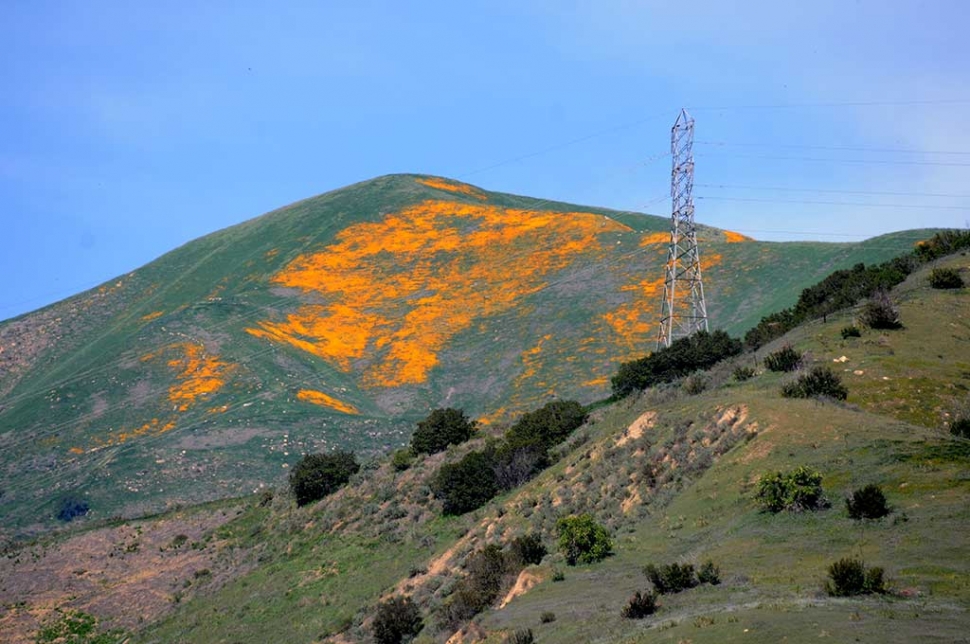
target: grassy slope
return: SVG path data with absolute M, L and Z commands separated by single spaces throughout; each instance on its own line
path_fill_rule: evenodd
M 6 526 L 29 531 L 48 527 L 60 495 L 72 492 L 89 498 L 95 519 L 120 514 L 133 516 L 175 504 L 236 495 L 273 479 L 302 452 L 342 445 L 372 456 L 404 443 L 413 421 L 435 406 L 450 404 L 502 421 L 555 395 L 589 401 L 604 397 L 616 362 L 639 355 L 652 344 L 658 283 L 665 251 L 662 240 L 640 247 L 645 237 L 666 229 L 665 219 L 484 192 L 486 200 L 420 185 L 413 175 L 384 177 L 313 198 L 191 242 L 129 275 L 36 313 L 0 324 L 0 343 L 21 362 L 0 375 L 0 469 L 6 482 L 2 509 Z M 563 262 L 524 282 L 515 298 L 501 306 L 489 304 L 508 291 L 509 277 L 534 270 L 527 264 L 508 266 L 518 247 L 499 244 L 477 256 L 465 251 L 471 230 L 465 230 L 456 254 L 438 251 L 412 267 L 416 276 L 455 265 L 483 268 L 481 290 L 471 286 L 466 301 L 432 310 L 427 323 L 375 333 L 361 357 L 344 366 L 287 344 L 256 337 L 247 332 L 262 322 L 277 322 L 327 298 L 280 287 L 269 281 L 303 254 L 334 247 L 339 232 L 367 223 L 376 224 L 425 199 L 564 212 L 578 210 L 622 222 L 565 254 Z M 914 230 L 855 244 L 724 242 L 720 230 L 702 228 L 710 316 L 719 325 L 739 334 L 766 312 L 792 303 L 798 290 L 835 268 L 881 260 L 903 251 L 928 233 Z M 424 380 L 389 387 L 367 384 L 369 366 L 397 364 L 387 356 L 392 347 L 415 337 L 417 350 L 428 348 L 438 362 Z M 190 399 L 184 410 L 172 397 L 183 372 L 202 374 L 209 358 L 222 387 Z M 415 295 L 381 303 L 394 321 L 429 312 L 411 301 L 446 289 L 430 284 Z M 322 390 L 361 412 L 351 415 L 296 399 L 303 388 Z M 563 217 L 542 238 L 551 248 L 566 247 L 577 231 L 572 219 Z M 375 275 L 362 266 L 362 294 L 376 286 Z M 463 326 L 448 317 L 456 311 L 469 313 L 471 323 Z M 199 376 L 198 387 L 214 383 Z
M 437 605 L 466 554 L 480 545 L 537 529 L 552 546 L 555 517 L 569 512 L 591 511 L 615 531 L 617 555 L 600 564 L 567 569 L 557 554 L 530 571 L 544 581 L 500 610 L 489 611 L 478 620 L 499 642 L 503 631 L 529 627 L 542 642 L 813 641 L 821 637 L 867 641 L 954 641 L 967 632 L 970 568 L 964 556 L 970 544 L 965 528 L 970 517 L 970 446 L 939 429 L 905 422 L 905 410 L 922 402 L 921 392 L 901 387 L 896 408 L 869 394 L 866 385 L 880 382 L 896 356 L 907 363 L 910 375 L 939 390 L 967 382 L 952 379 L 951 364 L 966 355 L 966 333 L 939 334 L 940 313 L 957 310 L 945 323 L 967 329 L 970 293 L 929 291 L 922 271 L 899 288 L 905 329 L 886 334 L 896 355 L 886 355 L 886 343 L 870 332 L 850 347 L 835 339 L 844 318 L 800 327 L 783 340 L 810 351 L 816 361 L 847 368 L 878 363 L 881 369 L 845 374 L 852 394 L 846 406 L 781 399 L 777 392 L 786 376 L 764 373 L 743 385 L 729 382 L 730 364 L 710 373 L 714 389 L 689 398 L 675 390 L 659 392 L 601 410 L 560 461 L 532 483 L 463 518 L 437 520 L 423 483 L 444 458 L 439 455 L 400 475 L 385 467 L 361 474 L 354 487 L 309 509 L 293 510 L 280 498 L 271 509 L 255 508 L 221 533 L 262 565 L 222 589 L 182 604 L 172 617 L 140 634 L 139 641 L 257 642 L 269 635 L 291 641 L 307 641 L 349 626 L 350 641 L 366 633 L 358 626 L 378 597 L 400 584 L 426 608 Z M 662 610 L 640 623 L 621 619 L 618 612 L 631 593 L 648 585 L 640 570 L 647 562 L 700 561 L 709 558 L 720 564 L 725 583 L 663 598 Z M 769 516 L 756 511 L 752 488 L 760 473 L 802 464 L 821 469 L 833 508 L 819 513 Z M 827 564 L 849 554 L 886 568 L 897 596 L 832 600 L 821 591 Z M 881 484 L 896 512 L 887 519 L 862 525 L 847 518 L 841 499 L 852 489 L 871 482 Z M 910 364 L 906 347 L 937 346 L 951 358 Z M 621 440 L 630 424 L 646 412 L 657 413 L 654 425 L 641 436 Z M 709 468 L 704 463 L 704 442 L 718 436 L 733 438 Z M 647 484 L 641 474 L 649 463 L 657 464 L 655 487 Z M 550 580 L 553 567 L 566 569 L 566 581 L 555 583 Z M 952 410 L 965 401 L 965 393 L 942 402 Z M 556 621 L 540 625 L 540 613 L 555 612 Z M 406 582 L 399 582 L 412 569 L 429 569 Z M 969 269 L 964 255 L 946 262 Z M 636 493 L 642 502 L 623 506 Z M 848 354 L 852 363 L 830 362 Z M 456 459 L 468 446 L 443 457 Z

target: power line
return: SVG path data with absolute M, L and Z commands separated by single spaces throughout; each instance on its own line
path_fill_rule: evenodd
M 784 156 L 762 155 L 726 154 L 710 153 L 704 153 L 697 156 L 774 160 L 808 161 L 834 163 L 867 164 L 898 165 L 933 166 L 958 167 L 970 167 L 970 163 L 943 162 L 904 160 L 872 159 L 852 159 Z
M 896 148 L 882 148 L 839 146 L 829 146 L 774 143 L 760 143 L 713 141 L 697 141 L 696 144 L 721 147 L 758 147 L 839 151 L 852 151 L 882 153 L 941 155 L 959 155 L 963 156 L 970 155 L 970 151 L 950 151 L 928 150 Z
M 938 105 L 957 104 L 965 104 L 970 103 L 970 99 L 933 99 L 931 100 L 878 101 L 814 102 L 778 104 L 729 105 L 721 106 L 687 106 L 692 111 L 719 111 L 742 110 L 783 109 L 814 107 L 822 108 L 837 107 L 859 107 L 892 106 Z
M 840 194 L 850 194 L 884 196 L 905 196 L 966 199 L 970 199 L 970 194 L 935 193 L 879 191 L 840 190 L 816 188 L 796 188 L 769 186 L 757 186 L 730 184 L 711 184 L 697 183 L 696 186 L 700 187 L 724 189 L 737 189 L 767 191 L 798 192 Z
M 818 205 L 830 205 L 864 207 L 879 207 L 898 208 L 940 210 L 947 210 L 970 211 L 970 207 L 954 206 L 929 206 L 909 204 L 871 203 L 815 200 L 795 200 L 748 198 L 721 196 L 698 196 L 697 199 L 747 202 L 770 203 L 805 204 Z

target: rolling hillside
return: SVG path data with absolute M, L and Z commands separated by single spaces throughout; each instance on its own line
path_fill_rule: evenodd
M 562 446 L 556 463 L 530 482 L 465 515 L 445 518 L 427 485 L 439 467 L 484 444 L 483 438 L 419 460 L 405 472 L 394 471 L 387 459 L 361 470 L 346 488 L 317 503 L 298 509 L 283 491 L 170 512 L 161 517 L 114 524 L 17 548 L 0 561 L 0 627 L 16 642 L 29 642 L 33 631 L 79 610 L 97 617 L 102 632 L 113 629 L 134 642 L 370 642 L 371 619 L 379 599 L 402 594 L 413 597 L 427 624 L 415 642 L 502 642 L 513 630 L 532 629 L 538 642 L 812 642 L 816 641 L 953 642 L 967 637 L 969 592 L 970 451 L 967 439 L 950 436 L 946 424 L 970 410 L 970 288 L 942 292 L 927 287 L 928 265 L 894 290 L 904 327 L 842 339 L 840 332 L 859 312 L 848 310 L 802 326 L 757 352 L 732 359 L 706 372 L 707 390 L 693 394 L 677 383 L 602 408 Z M 442 609 L 476 550 L 528 533 L 538 534 L 551 552 L 503 587 L 501 598 L 452 638 L 452 629 L 439 625 Z M 623 619 L 619 612 L 634 591 L 648 588 L 642 569 L 647 563 L 700 562 L 711 558 L 721 569 L 721 583 L 661 597 L 659 611 L 643 620 Z M 831 507 L 813 512 L 769 514 L 759 511 L 754 495 L 760 475 L 803 465 L 819 470 Z M 846 402 L 783 399 L 779 388 L 795 375 L 764 371 L 761 359 L 787 343 L 804 353 L 806 368 L 826 364 L 838 373 L 850 391 Z M 616 554 L 599 563 L 569 567 L 556 549 L 556 519 L 580 511 L 590 513 L 613 534 Z M 845 556 L 884 568 L 891 592 L 885 595 L 830 597 L 823 590 L 827 565 Z M 846 515 L 844 498 L 867 483 L 883 488 L 893 512 L 880 520 L 854 521 Z M 938 263 L 970 275 L 967 254 L 948 257 Z M 738 383 L 730 375 L 738 365 L 757 365 L 755 377 Z
M 405 443 L 415 420 L 441 404 L 462 407 L 487 424 L 499 424 L 556 396 L 590 402 L 608 395 L 608 380 L 619 362 L 647 353 L 653 346 L 668 219 L 494 193 L 451 180 L 417 175 L 396 175 L 375 179 L 297 203 L 195 241 L 105 285 L 33 313 L 0 323 L 0 514 L 6 536 L 46 530 L 66 496 L 82 499 L 91 507 L 87 520 L 139 515 L 183 504 L 236 496 L 275 482 L 302 453 L 344 446 L 369 457 Z M 928 231 L 899 233 L 856 244 L 760 243 L 733 232 L 701 227 L 702 257 L 709 312 L 715 325 L 738 335 L 766 313 L 792 303 L 801 289 L 834 269 L 883 260 L 907 250 Z

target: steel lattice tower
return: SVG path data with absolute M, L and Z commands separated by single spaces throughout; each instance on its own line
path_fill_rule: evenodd
M 665 280 L 657 349 L 669 347 L 673 340 L 690 335 L 699 330 L 708 330 L 708 324 L 694 218 L 694 207 L 692 194 L 694 163 L 692 152 L 694 127 L 694 120 L 686 110 L 682 109 L 671 131 L 671 146 L 672 164 L 671 187 L 672 210 L 670 243 L 665 268 Z

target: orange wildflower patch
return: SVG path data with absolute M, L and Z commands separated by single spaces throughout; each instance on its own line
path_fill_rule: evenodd
M 467 184 L 435 177 L 424 179 L 416 179 L 418 183 L 434 188 L 455 193 L 463 194 L 474 197 L 481 200 L 486 200 L 487 196 L 480 190 Z
M 316 405 L 325 406 L 346 414 L 359 414 L 359 410 L 352 405 L 343 402 L 325 393 L 314 390 L 302 389 L 297 394 L 297 398 L 302 401 L 308 402 Z
M 655 232 L 644 234 L 641 238 L 639 245 L 641 247 L 657 244 L 663 244 L 665 245 L 670 243 L 671 233 L 669 232 Z
M 229 373 L 234 370 L 235 366 L 221 360 L 216 356 L 208 356 L 201 345 L 185 342 L 172 347 L 181 350 L 182 355 L 169 361 L 168 366 L 178 371 L 177 378 L 178 382 L 169 388 L 169 400 L 177 405 L 178 411 L 185 411 L 200 398 L 204 398 L 222 388 Z
M 150 313 L 141 317 L 141 320 L 146 322 L 151 321 L 160 317 L 165 313 L 162 311 L 156 311 L 151 313 Z
M 752 238 L 736 232 L 724 230 L 725 242 L 732 243 L 747 242 L 754 241 Z
M 84 453 L 84 449 L 79 447 L 71 447 L 69 450 L 70 453 L 75 454 L 82 454 Z
M 454 335 L 472 326 L 476 319 L 512 309 L 524 298 L 546 287 L 548 277 L 571 264 L 578 255 L 604 252 L 597 236 L 605 233 L 628 232 L 628 227 L 592 213 L 559 213 L 430 200 L 386 216 L 382 221 L 358 223 L 339 233 L 334 243 L 318 252 L 299 256 L 271 279 L 274 283 L 312 293 L 324 302 L 304 305 L 281 321 L 261 321 L 247 333 L 295 346 L 334 364 L 343 371 L 362 370 L 364 386 L 389 387 L 426 382 L 430 370 L 438 364 L 438 353 Z

